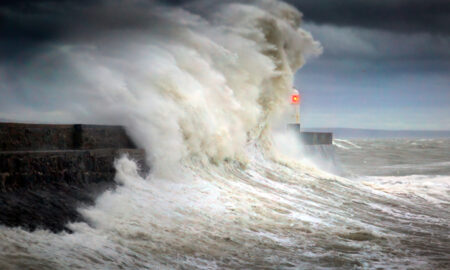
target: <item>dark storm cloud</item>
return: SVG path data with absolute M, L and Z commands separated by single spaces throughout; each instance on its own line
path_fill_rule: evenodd
M 450 39 L 448 35 L 439 35 L 428 33 L 400 33 L 388 31 L 363 28 L 349 27 L 344 27 L 329 25 L 323 25 L 307 23 L 303 26 L 309 31 L 312 32 L 313 36 L 321 42 L 325 49 L 322 57 L 340 59 L 345 59 L 354 58 L 359 61 L 368 60 L 378 61 L 399 60 L 409 61 L 414 60 L 441 60 L 450 59 L 450 52 L 448 49 L 450 46 Z
M 344 1 L 326 0 L 286 0 L 302 11 L 305 17 L 305 26 L 324 47 L 324 54 L 319 61 L 350 59 L 360 62 L 399 61 L 408 61 L 412 67 L 416 65 L 425 68 L 420 62 L 439 61 L 446 67 L 450 56 L 448 49 L 450 45 L 449 0 L 445 1 L 430 0 L 426 1 L 408 0 L 348 0 Z M 65 42 L 71 44 L 100 35 L 106 31 L 123 31 L 156 25 L 149 16 L 149 10 L 155 7 L 154 3 L 185 7 L 194 12 L 213 12 L 215 4 L 222 1 L 198 0 L 182 0 L 160 1 L 145 0 L 135 1 L 124 10 L 122 1 L 88 0 L 37 0 L 15 1 L 3 1 L 0 7 L 0 62 L 6 61 L 15 66 L 26 61 L 52 44 Z M 243 0 L 236 0 L 242 2 L 250 2 Z
M 302 11 L 305 15 L 305 20 L 312 23 L 364 28 L 368 28 L 410 33 L 415 32 L 442 33 L 450 34 L 450 0 L 348 0 L 344 1 L 326 0 L 286 0 Z M 0 10 L 0 19 L 1 53 L 5 55 L 12 53 L 17 48 L 28 45 L 32 45 L 58 38 L 82 23 L 86 24 L 86 20 L 100 20 L 110 27 L 119 27 L 113 18 L 90 18 L 88 10 L 105 2 L 100 0 L 32 0 L 18 1 L 8 0 L 1 3 Z M 157 2 L 172 5 L 186 5 L 200 1 L 182 0 L 150 1 L 136 1 L 136 6 Z M 130 26 L 142 24 L 138 16 L 132 16 L 128 21 Z M 120 16 L 120 9 L 113 15 Z M 128 20 L 116 20 L 124 23 Z
M 290 3 L 295 6 L 305 14 L 305 20 L 320 24 L 326 24 L 342 26 L 355 26 L 365 28 L 378 29 L 390 31 L 411 33 L 412 32 L 425 32 L 441 34 L 450 34 L 450 0 L 347 0 L 343 1 L 329 0 L 286 0 Z
M 68 15 L 74 12 L 82 12 L 81 8 L 85 9 L 98 3 L 97 1 L 78 1 L 80 2 L 67 1 L 45 0 L 47 1 L 2 1 L 0 8 L 0 28 L 2 39 L 26 39 L 39 41 L 51 39 L 60 35 L 65 25 L 76 23 Z
M 412 68 L 425 72 L 442 69 L 439 72 L 447 72 L 449 67 L 450 53 L 448 49 L 450 44 L 450 0 L 432 0 L 425 1 L 411 0 L 348 0 L 344 1 L 324 0 L 286 0 L 304 12 L 305 28 L 311 32 L 315 38 L 321 42 L 324 48 L 324 53 L 319 60 L 325 62 L 335 61 L 337 63 L 344 61 L 350 61 L 364 65 L 374 65 L 384 69 L 402 63 L 402 68 L 397 69 L 403 72 Z M 429 62 L 435 63 L 430 67 Z
M 98 35 L 103 31 L 134 29 L 144 28 L 154 24 L 148 10 L 154 7 L 155 1 L 136 1 L 134 5 L 126 5 L 126 9 L 123 8 L 125 3 L 121 1 L 110 1 L 106 6 L 105 1 L 95 0 L 68 1 L 48 0 L 30 0 L 26 1 L 2 1 L 0 8 L 0 60 L 16 60 L 16 57 L 25 57 L 33 54 L 43 46 L 62 40 L 78 39 L 82 36 L 86 37 Z M 178 1 L 172 1 L 174 5 Z

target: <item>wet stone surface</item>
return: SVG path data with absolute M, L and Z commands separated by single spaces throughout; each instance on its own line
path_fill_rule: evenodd
M 142 175 L 150 169 L 144 164 L 145 156 L 144 150 L 134 149 L 122 150 L 102 149 L 100 150 L 59 151 L 25 152 L 0 152 L 0 223 L 9 226 L 19 226 L 31 230 L 40 228 L 58 232 L 63 230 L 70 231 L 66 226 L 68 222 L 83 221 L 82 216 L 78 213 L 77 208 L 93 204 L 97 196 L 106 190 L 115 188 L 116 184 L 114 180 L 115 170 L 113 166 L 114 159 L 125 153 L 138 162 L 142 169 Z
M 133 149 L 134 145 L 126 135 L 122 127 L 74 125 L 36 125 L 0 123 L 0 224 L 13 227 L 21 227 L 28 230 L 45 229 L 55 232 L 66 231 L 71 232 L 67 226 L 69 222 L 83 221 L 83 217 L 78 212 L 77 208 L 94 204 L 97 197 L 108 189 L 114 189 L 117 185 L 114 179 L 115 173 L 114 160 L 124 154 L 137 161 L 143 175 L 147 173 L 149 169 L 145 162 L 145 151 L 140 149 Z M 73 150 L 75 143 L 78 149 L 93 148 L 88 150 Z
M 136 148 L 134 144 L 127 134 L 124 128 L 119 126 L 83 125 L 57 125 L 35 124 L 5 123 L 0 123 L 0 151 L 27 151 L 50 150 L 94 149 L 102 149 L 111 148 L 116 149 L 127 148 Z

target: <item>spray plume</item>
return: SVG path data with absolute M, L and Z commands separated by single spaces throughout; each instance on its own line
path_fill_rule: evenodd
M 286 96 L 291 91 L 293 75 L 304 63 L 306 56 L 321 53 L 320 44 L 312 39 L 310 34 L 300 28 L 302 14 L 287 3 L 270 0 L 262 0 L 249 3 L 229 3 L 209 5 L 207 9 L 198 4 L 192 10 L 166 6 L 153 2 L 131 1 L 108 1 L 86 6 L 67 4 L 66 10 L 55 14 L 60 26 L 54 38 L 41 44 L 19 64 L 2 64 L 7 79 L 0 87 L 17 90 L 11 95 L 23 105 L 32 101 L 35 109 L 23 114 L 19 120 L 56 122 L 67 121 L 125 125 L 130 134 L 149 154 L 149 161 L 160 171 L 170 170 L 174 163 L 187 158 L 216 163 L 225 160 L 236 160 L 244 164 L 247 159 L 244 149 L 248 143 L 258 140 L 268 145 L 267 131 L 273 118 L 286 103 Z

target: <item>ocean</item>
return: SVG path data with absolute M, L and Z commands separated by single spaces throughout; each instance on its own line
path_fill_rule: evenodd
M 336 157 L 346 176 L 336 176 L 320 170 L 311 163 L 304 164 L 288 159 L 268 160 L 254 147 L 249 148 L 254 154 L 247 165 L 232 162 L 210 165 L 193 160 L 185 164 L 179 173 L 181 177 L 176 180 L 150 176 L 145 179 L 136 174 L 136 164 L 124 157 L 116 162 L 118 173 L 115 180 L 121 184 L 115 191 L 108 191 L 99 197 L 95 206 L 79 209 L 89 222 L 69 224 L 74 233 L 54 233 L 44 230 L 30 232 L 17 228 L 0 227 L 0 269 L 448 269 L 450 261 L 448 254 L 450 245 L 449 238 L 449 139 L 414 140 L 404 139 L 387 140 L 335 140 Z

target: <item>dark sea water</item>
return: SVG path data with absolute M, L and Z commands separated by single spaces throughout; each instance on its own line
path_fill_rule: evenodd
M 143 178 L 137 174 L 136 163 L 126 158 L 116 161 L 117 174 L 116 179 L 120 186 L 101 195 L 93 206 L 77 210 L 89 222 L 78 222 L 67 225 L 73 233 L 63 232 L 55 233 L 42 229 L 31 232 L 18 228 L 0 227 L 0 269 L 449 269 L 450 178 L 449 159 L 450 140 L 396 140 L 335 140 L 336 156 L 344 176 L 337 176 L 320 170 L 311 163 L 281 157 L 268 159 L 256 147 L 247 149 L 250 158 L 245 166 L 231 162 L 220 164 L 201 163 L 194 159 L 184 161 L 176 179 L 153 175 Z
M 372 176 L 406 176 L 417 175 L 440 176 L 450 176 L 450 139 L 372 139 L 340 140 L 338 139 L 334 141 L 337 153 L 346 171 L 358 175 L 363 176 L 367 175 Z
M 375 209 L 384 213 L 386 218 L 394 218 L 400 224 L 404 224 L 404 231 L 409 235 L 403 241 L 416 248 L 429 259 L 441 262 L 436 265 L 430 263 L 420 267 L 416 266 L 410 268 L 415 269 L 449 269 L 450 263 L 450 139 L 446 138 L 436 139 L 371 139 L 335 140 L 336 154 L 345 173 L 348 178 L 362 183 L 374 189 L 404 201 L 403 205 L 398 209 L 372 204 Z M 409 268 L 404 266 L 391 266 L 398 269 Z

